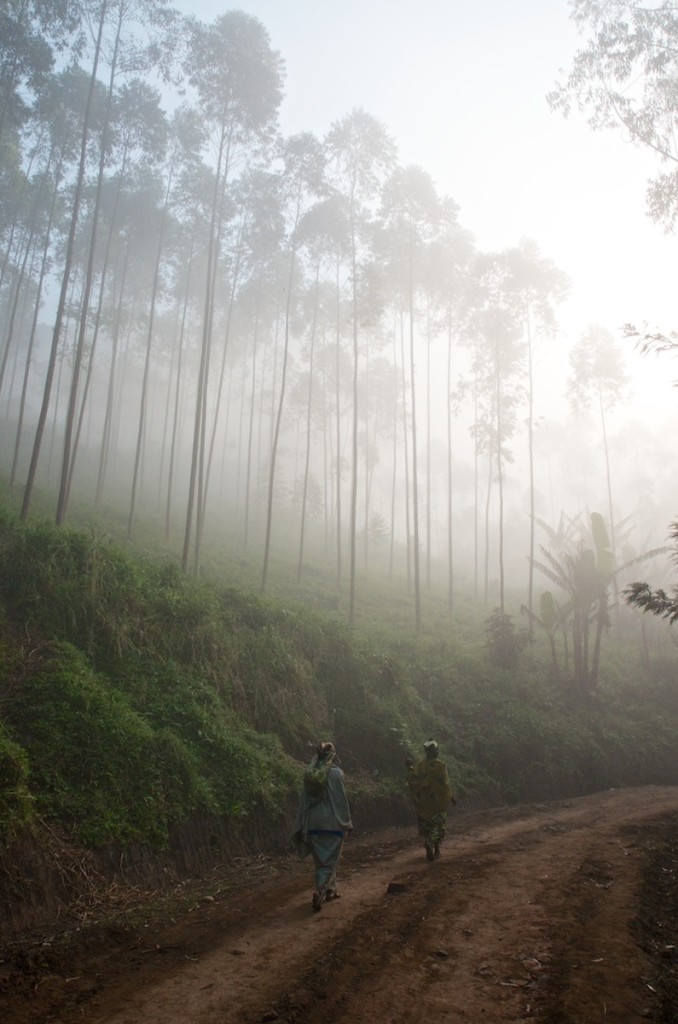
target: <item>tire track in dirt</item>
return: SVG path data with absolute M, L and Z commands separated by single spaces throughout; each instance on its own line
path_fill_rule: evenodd
M 134 972 L 112 963 L 108 975 L 100 964 L 98 981 L 82 978 L 79 995 L 55 997 L 53 1012 L 4 1018 L 8 1024 L 73 1024 L 84 1019 L 90 1024 L 255 1024 L 267 1020 L 299 1024 L 364 1024 L 416 1024 L 427 1018 L 445 1024 L 540 1022 L 551 1024 L 635 1024 L 653 1016 L 652 964 L 633 935 L 642 876 L 648 823 L 678 813 L 678 787 L 646 787 L 539 805 L 452 816 L 441 862 L 427 863 L 412 828 L 352 839 L 346 846 L 339 877 L 343 897 L 316 914 L 310 910 L 311 870 L 290 858 L 270 877 L 253 887 L 233 888 L 161 932 L 138 936 L 140 944 L 124 961 Z M 394 881 L 400 891 L 387 891 Z
M 638 1021 L 652 1015 L 651 964 L 637 944 L 631 928 L 642 869 L 642 853 L 627 833 L 636 819 L 676 810 L 676 791 L 654 792 L 650 801 L 647 794 L 611 794 L 545 809 L 548 820 L 535 826 L 533 817 L 461 841 L 447 861 L 428 866 L 427 873 L 401 877 L 405 892 L 386 901 L 379 915 L 364 914 L 276 1008 L 279 1019 L 304 1024 L 319 1020 L 352 1024 L 368 1020 L 413 1024 L 425 1018 L 440 1021 L 484 1021 L 495 1024 L 542 1019 L 569 1021 Z

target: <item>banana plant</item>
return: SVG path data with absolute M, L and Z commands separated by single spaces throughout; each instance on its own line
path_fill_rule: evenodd
M 561 548 L 555 554 L 542 547 L 545 562 L 534 561 L 534 566 L 568 595 L 568 600 L 560 606 L 548 591 L 542 595 L 540 622 L 549 634 L 553 655 L 555 648 L 554 630 L 561 628 L 566 636 L 568 628 L 572 638 L 573 670 L 572 684 L 578 691 L 587 692 L 597 688 L 603 632 L 610 627 L 609 608 L 609 592 L 617 575 L 639 561 L 645 561 L 663 552 L 666 548 L 653 549 L 616 567 L 605 521 L 599 513 L 593 512 L 590 517 L 590 536 L 579 538 L 574 548 Z
M 539 599 L 539 614 L 532 611 L 525 605 L 521 605 L 521 613 L 526 614 L 529 618 L 531 626 L 536 624 L 546 631 L 550 646 L 554 678 L 559 686 L 562 681 L 562 674 L 559 662 L 556 638 L 559 630 L 562 632 L 564 652 L 565 672 L 569 672 L 569 657 L 568 626 L 573 603 L 569 600 L 562 604 L 558 602 L 551 591 L 547 590 L 542 592 Z

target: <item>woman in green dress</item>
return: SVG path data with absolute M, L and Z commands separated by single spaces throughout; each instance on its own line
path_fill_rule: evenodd
M 445 763 L 438 758 L 438 743 L 431 738 L 424 745 L 425 756 L 416 764 L 409 759 L 406 763 L 408 768 L 407 787 L 418 817 L 418 833 L 423 838 L 427 860 L 432 861 L 440 858 L 440 846 L 445 836 L 447 808 L 450 803 L 456 804 L 456 800 L 449 780 Z

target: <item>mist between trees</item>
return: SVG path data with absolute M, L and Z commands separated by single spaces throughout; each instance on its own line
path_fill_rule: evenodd
M 320 138 L 308 133 L 282 138 L 278 120 L 284 85 L 284 62 L 259 20 L 232 10 L 206 25 L 154 0 L 8 0 L 0 17 L 0 397 L 2 470 L 21 497 L 22 518 L 30 513 L 37 489 L 52 494 L 55 522 L 65 523 L 74 489 L 98 506 L 124 507 L 130 539 L 142 509 L 175 548 L 186 572 L 200 573 L 206 534 L 258 564 L 261 590 L 269 586 L 275 551 L 295 560 L 299 580 L 314 559 L 333 577 L 350 623 L 355 619 L 359 576 L 372 568 L 407 580 L 416 627 L 420 626 L 422 588 L 444 587 L 450 607 L 462 592 L 504 609 L 508 586 L 536 613 L 538 547 L 593 510 L 604 516 L 616 565 L 663 542 L 672 509 L 671 432 L 664 424 L 641 422 L 630 403 L 633 352 L 608 325 L 584 325 L 574 344 L 558 331 L 558 307 L 568 292 L 567 276 L 530 240 L 502 252 L 480 252 L 453 196 L 441 195 L 424 167 L 398 165 L 396 142 L 385 127 L 361 108 L 350 111 Z

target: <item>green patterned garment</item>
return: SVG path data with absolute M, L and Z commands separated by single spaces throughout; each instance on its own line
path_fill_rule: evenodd
M 425 758 L 410 768 L 407 780 L 407 788 L 418 816 L 425 819 L 431 818 L 440 813 L 444 813 L 448 805 L 453 798 L 453 793 L 445 764 L 437 759 Z

